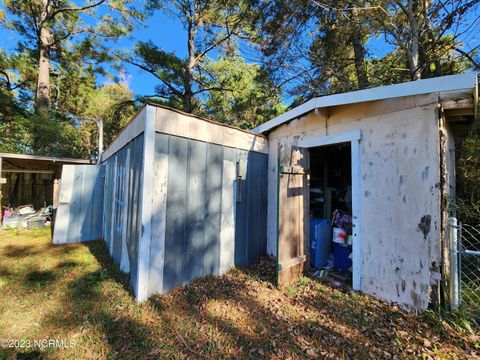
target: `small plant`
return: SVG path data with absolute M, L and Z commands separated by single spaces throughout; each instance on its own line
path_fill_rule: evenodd
M 285 289 L 285 293 L 289 296 L 294 296 L 296 294 L 297 290 L 294 286 L 289 286 L 291 287 L 286 287 Z
M 310 283 L 310 279 L 309 278 L 305 276 L 301 276 L 298 281 L 299 285 L 304 286 L 308 285 Z

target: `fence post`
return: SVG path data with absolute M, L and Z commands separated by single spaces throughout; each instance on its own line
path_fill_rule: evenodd
M 452 309 L 457 309 L 459 306 L 459 284 L 458 261 L 458 230 L 457 219 L 454 217 L 449 217 L 449 229 L 450 265 L 450 303 Z

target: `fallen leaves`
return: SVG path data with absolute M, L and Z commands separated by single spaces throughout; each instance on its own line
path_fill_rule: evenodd
M 289 292 L 273 287 L 274 263 L 264 259 L 257 265 L 245 270 L 236 269 L 220 277 L 211 276 L 197 280 L 188 286 L 175 289 L 168 294 L 155 296 L 143 304 L 136 303 L 128 290 L 128 279 L 117 273 L 102 242 L 86 246 L 77 246 L 74 253 L 59 255 L 59 247 L 50 247 L 37 258 L 29 257 L 1 260 L 0 269 L 10 270 L 25 266 L 28 273 L 31 261 L 36 260 L 55 266 L 62 260 L 90 264 L 80 267 L 63 267 L 61 280 L 53 288 L 44 288 L 34 291 L 22 288 L 22 277 L 18 271 L 11 275 L 3 289 L 3 309 L 0 335 L 10 335 L 12 329 L 17 330 L 21 311 L 22 329 L 29 328 L 20 335 L 31 337 L 44 335 L 46 331 L 75 339 L 79 346 L 71 352 L 60 353 L 55 357 L 86 358 L 169 358 L 186 359 L 209 358 L 327 359 L 357 358 L 361 359 L 452 358 L 478 358 L 480 353 L 479 333 L 462 332 L 437 317 L 417 316 L 404 312 L 396 307 L 344 288 L 337 289 L 313 279 L 303 278 Z M 71 285 L 72 281 L 83 286 L 82 291 Z M 51 308 L 45 305 L 46 296 L 52 303 Z M 49 244 L 49 238 L 40 241 Z

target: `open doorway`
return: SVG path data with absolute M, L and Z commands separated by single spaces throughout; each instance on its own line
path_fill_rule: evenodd
M 338 282 L 349 287 L 352 286 L 353 259 L 352 248 L 353 243 L 352 206 L 352 150 L 350 141 L 343 143 L 309 148 L 310 168 L 310 232 L 310 264 L 315 276 Z

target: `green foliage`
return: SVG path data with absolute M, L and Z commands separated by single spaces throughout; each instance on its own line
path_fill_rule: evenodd
M 311 97 L 407 81 L 419 78 L 426 78 L 459 73 L 473 66 L 479 68 L 474 47 L 467 51 L 461 40 L 470 32 L 478 1 L 461 0 L 453 2 L 447 7 L 440 1 L 403 0 L 399 1 L 383 0 L 374 1 L 354 0 L 330 1 L 280 0 L 275 2 L 255 1 L 257 35 L 256 42 L 263 55 L 263 60 L 276 84 L 282 87 L 300 103 Z M 387 52 L 378 56 L 378 50 L 370 46 L 370 40 L 377 42 L 383 38 Z
M 456 155 L 457 187 L 457 198 L 455 202 L 450 205 L 452 211 L 456 211 L 459 219 L 465 223 L 474 224 L 480 224 L 480 129 L 473 132 L 465 139 Z
M 183 0 L 158 1 L 150 0 L 147 7 L 153 12 L 159 10 L 178 19 L 181 23 L 187 35 L 185 45 L 187 54 L 186 58 L 180 58 L 174 53 L 170 53 L 163 50 L 151 41 L 137 43 L 134 56 L 120 55 L 128 62 L 150 73 L 157 78 L 160 82 L 156 89 L 156 96 L 166 102 L 176 107 L 181 106 L 182 110 L 189 113 L 201 113 L 201 99 L 207 92 L 223 90 L 214 77 L 205 67 L 212 59 L 209 54 L 215 51 L 229 55 L 235 54 L 236 40 L 250 38 L 252 29 L 249 19 L 251 12 L 250 6 L 251 1 L 245 0 L 238 1 L 224 0 L 201 0 L 197 1 Z M 208 87 L 213 83 L 214 87 Z
M 8 120 L 0 113 L 0 152 L 23 153 L 29 152 L 31 137 L 31 132 L 30 121 L 19 111 L 15 111 Z
M 213 91 L 209 92 L 205 99 L 204 108 L 208 116 L 225 123 L 243 128 L 252 128 L 280 114 L 284 110 L 278 89 L 275 88 L 266 74 L 259 65 L 246 63 L 243 58 L 236 56 L 235 57 L 219 58 L 218 61 L 212 61 L 205 67 L 207 72 L 212 75 L 216 82 L 207 83 L 207 87 L 215 87 L 215 84 L 220 84 L 221 91 Z
M 16 32 L 20 39 L 16 49 L 9 54 L 2 52 L 0 58 L 1 99 L 3 105 L 0 109 L 0 126 L 6 135 L 1 141 L 2 147 L 10 151 L 27 152 L 48 155 L 89 157 L 95 152 L 96 144 L 86 140 L 96 136 L 96 127 L 82 126 L 88 109 L 93 107 L 92 102 L 98 107 L 101 100 L 105 100 L 105 96 L 94 97 L 92 93 L 98 95 L 97 75 L 108 76 L 101 65 L 112 60 L 109 50 L 103 45 L 105 40 L 113 41 L 129 33 L 133 30 L 135 20 L 140 20 L 144 17 L 131 0 L 110 0 L 80 3 L 66 0 L 52 2 L 44 0 L 5 0 L 3 4 L 7 14 L 0 19 L 4 27 Z M 123 120 L 116 117 L 104 107 L 105 115 L 108 119 L 106 129 L 106 140 L 111 140 L 118 132 Z M 47 105 L 38 102 L 39 94 L 37 79 L 42 72 L 46 79 L 47 94 L 41 94 Z M 107 106 L 112 109 L 112 98 L 119 103 L 132 100 L 128 89 L 122 94 L 112 93 Z M 49 65 L 41 71 L 40 63 L 47 61 Z M 47 110 L 39 112 L 40 105 Z
M 137 109 L 137 107 L 132 100 L 132 93 L 127 84 L 121 82 L 119 83 L 109 83 L 91 92 L 85 109 L 82 114 L 83 118 L 80 125 L 83 142 L 87 144 L 91 152 L 97 149 L 97 126 L 95 120 L 102 119 L 104 128 L 104 142 L 106 146 L 112 143 L 118 135 L 121 130 L 128 122 L 134 114 Z

